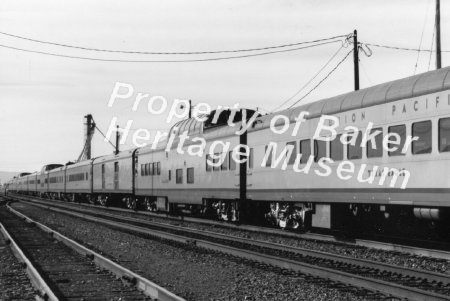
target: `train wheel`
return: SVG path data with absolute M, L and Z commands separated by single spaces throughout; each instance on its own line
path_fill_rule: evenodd
M 99 196 L 99 199 L 98 200 L 100 205 L 105 207 L 108 206 L 109 200 L 108 202 L 108 197 L 106 196 Z
M 128 198 L 127 197 L 126 204 L 127 208 L 132 210 L 136 210 L 137 208 L 137 202 L 135 198 L 130 198 L 132 197 Z
M 146 210 L 149 211 L 155 211 L 155 209 L 154 202 L 148 197 L 146 197 L 144 201 L 144 205 Z

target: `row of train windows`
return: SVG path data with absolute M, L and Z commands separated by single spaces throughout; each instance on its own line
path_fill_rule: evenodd
M 87 173 L 83 173 L 73 174 L 65 177 L 68 177 L 68 182 L 77 181 L 84 181 L 85 179 L 88 180 L 88 173 L 86 172 Z
M 187 168 L 186 171 L 187 176 L 186 179 L 186 183 L 189 184 L 193 184 L 194 182 L 194 168 Z M 183 184 L 183 169 L 176 169 L 176 184 Z M 170 176 L 170 170 L 169 172 L 169 178 Z M 170 178 L 169 179 L 170 181 Z
M 88 180 L 88 173 L 86 172 L 87 173 L 82 173 L 74 174 L 66 176 L 66 181 L 70 182 L 75 181 L 81 181 Z M 45 184 L 49 183 L 52 184 L 59 183 L 63 183 L 64 181 L 64 176 L 56 176 L 58 177 L 53 177 L 45 178 L 44 181 Z M 40 184 L 42 180 L 38 179 L 37 181 L 31 180 L 27 183 L 32 184 Z
M 430 120 L 418 122 L 412 124 L 411 133 L 412 137 L 418 137 L 418 140 L 412 141 L 411 152 L 414 155 L 431 153 L 432 149 L 432 124 Z M 326 143 L 329 143 L 330 155 L 328 157 L 335 161 L 344 160 L 344 146 L 340 138 L 343 134 L 338 134 L 335 139 L 329 142 L 314 140 L 314 161 L 318 162 L 322 157 L 326 157 Z M 388 156 L 400 156 L 406 154 L 402 152 L 406 139 L 406 125 L 397 125 L 388 127 L 388 133 L 396 133 L 400 138 L 399 143 L 392 143 L 395 141 L 391 138 L 387 144 L 388 148 L 398 147 L 396 149 L 388 152 Z M 438 129 L 438 146 L 439 152 L 450 152 L 450 118 L 444 118 L 439 120 Z M 293 145 L 293 150 L 288 160 L 288 164 L 294 164 L 297 152 L 303 155 L 300 160 L 301 165 L 307 162 L 311 153 L 311 139 L 300 140 L 298 146 L 296 141 L 288 142 L 287 145 Z M 383 128 L 373 128 L 370 133 L 371 134 L 377 131 L 382 131 L 374 137 L 375 145 L 369 140 L 366 144 L 366 152 L 367 158 L 373 158 L 382 157 L 383 153 L 383 147 L 382 143 L 383 139 Z M 347 160 L 361 159 L 363 152 L 361 145 L 363 133 L 359 130 L 355 145 L 347 144 Z M 272 159 L 272 153 L 270 153 L 265 166 L 270 166 Z M 267 154 L 268 147 L 266 145 L 265 150 Z
M 160 175 L 161 173 L 161 163 L 159 162 L 155 162 L 151 163 L 141 164 L 141 176 L 147 176 L 156 175 Z
M 57 177 L 50 177 L 49 179 L 49 183 L 63 183 L 64 178 L 63 176 L 59 176 Z
M 233 158 L 232 155 L 232 151 L 229 151 L 225 156 L 224 160 L 223 160 L 221 165 L 215 166 L 210 165 L 207 161 L 213 162 L 213 164 L 217 164 L 221 161 L 222 157 L 222 153 L 215 153 L 214 158 L 211 158 L 210 154 L 206 155 L 206 170 L 207 172 L 223 170 L 227 170 L 229 169 L 231 171 L 236 170 L 236 166 L 237 166 L 236 162 Z M 247 161 L 247 167 L 250 169 L 254 168 L 253 167 L 253 148 L 250 148 L 249 157 Z

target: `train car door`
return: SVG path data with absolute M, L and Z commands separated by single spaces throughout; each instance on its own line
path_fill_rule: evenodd
M 101 173 L 102 189 L 105 189 L 105 164 L 102 164 L 101 169 Z
M 250 148 L 249 155 L 247 163 L 247 187 L 251 187 L 252 186 L 252 182 L 253 166 L 254 166 L 253 161 L 254 156 L 253 153 L 253 148 Z
M 118 190 L 119 188 L 119 162 L 114 162 L 114 190 Z

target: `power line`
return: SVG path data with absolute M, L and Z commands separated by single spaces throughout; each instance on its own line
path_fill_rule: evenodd
M 111 145 L 115 150 L 116 146 L 108 139 L 107 138 L 103 133 L 97 126 L 97 124 L 93 119 L 93 121 L 95 125 L 95 127 L 105 139 L 106 140 L 110 143 L 108 144 L 112 144 Z
M 335 71 L 348 57 L 353 51 L 354 50 L 350 50 L 346 55 L 331 71 L 318 83 L 307 93 L 301 98 L 295 102 L 295 103 L 290 106 L 289 105 L 289 109 L 296 105 L 297 104 L 305 98 L 311 93 L 319 86 Z
M 419 51 L 426 52 L 435 52 L 434 50 L 426 49 L 410 48 L 393 46 L 377 44 L 366 43 L 362 43 L 365 45 L 382 48 L 384 48 L 396 50 L 412 51 L 419 52 Z M 443 50 L 440 52 L 450 52 L 450 50 Z
M 333 40 L 335 41 L 330 41 L 312 45 L 300 47 L 289 49 L 277 50 L 260 53 L 243 55 L 227 57 L 221 57 L 201 59 L 177 60 L 132 60 L 114 59 L 98 58 L 78 56 L 74 56 L 54 53 L 21 48 L 0 44 L 0 47 L 6 48 L 19 51 L 41 54 L 51 56 L 67 58 L 76 59 L 95 61 L 114 62 L 139 63 L 180 63 L 195 62 L 214 61 L 234 59 L 253 57 L 267 55 L 271 54 L 278 53 L 290 52 L 334 43 L 343 41 L 339 40 Z
M 419 61 L 420 54 L 423 38 L 424 33 L 426 25 L 426 23 L 428 15 L 429 6 L 431 2 L 431 0 L 428 0 L 427 5 L 425 12 L 425 18 L 420 39 L 419 47 L 417 55 L 416 63 L 415 65 L 414 74 L 416 74 L 417 69 L 418 65 L 418 61 Z
M 433 49 L 434 41 L 436 30 L 436 22 L 433 30 L 433 32 L 432 41 L 430 49 Z M 428 69 L 427 71 L 431 70 L 430 69 L 430 67 L 432 56 L 432 52 L 430 52 L 428 65 Z
M 344 37 L 349 35 L 340 35 L 327 38 L 319 39 L 311 41 L 307 41 L 287 44 L 271 46 L 264 47 L 258 48 L 240 49 L 230 50 L 206 51 L 175 52 L 161 52 L 139 51 L 129 51 L 109 49 L 89 48 L 90 47 L 72 45 L 46 41 L 25 37 L 4 32 L 0 32 L 0 34 L 16 38 L 33 42 L 38 43 L 70 48 L 85 50 L 90 51 L 105 52 L 114 53 L 137 54 L 165 55 L 187 55 L 208 54 L 229 53 L 244 52 L 248 52 L 266 50 L 282 48 L 296 46 L 333 40 Z
M 331 57 L 320 69 L 313 77 L 298 90 L 290 97 L 281 104 L 271 111 L 272 112 L 279 110 L 282 107 L 287 103 L 290 101 L 297 95 L 301 92 L 318 76 L 329 64 L 336 56 L 341 50 L 344 46 L 343 44 Z

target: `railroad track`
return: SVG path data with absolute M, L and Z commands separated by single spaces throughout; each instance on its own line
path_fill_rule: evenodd
M 10 247 L 11 242 L 0 233 L 0 300 L 35 300 L 35 296 L 38 295 L 36 290 L 33 286 L 22 263 L 16 258 Z
M 353 286 L 367 289 L 374 292 L 381 292 L 386 295 L 414 300 L 450 300 L 450 280 L 448 275 L 412 269 L 376 262 L 305 249 L 290 247 L 263 241 L 259 241 L 194 229 L 187 229 L 182 227 L 107 213 L 92 212 L 88 210 L 66 205 L 40 201 L 38 203 L 27 201 L 36 206 L 91 221 L 100 223 L 124 231 L 148 235 L 177 242 L 192 244 L 204 248 L 228 254 L 249 260 L 253 260 L 280 268 L 291 270 Z
M 11 245 L 14 253 L 26 269 L 37 292 L 38 297 L 43 300 L 149 300 L 153 298 L 160 300 L 173 300 L 182 301 L 183 299 L 113 262 L 41 224 L 31 220 L 20 214 L 16 214 L 6 210 L 4 205 L 0 210 L 0 225 L 2 234 Z
M 132 213 L 139 216 L 160 218 L 174 221 L 202 224 L 208 226 L 218 227 L 271 235 L 275 235 L 288 238 L 312 240 L 343 244 L 348 246 L 361 247 L 390 251 L 399 252 L 412 255 L 429 257 L 439 259 L 450 260 L 450 244 L 438 243 L 440 249 L 413 246 L 411 240 L 408 245 L 377 240 L 359 239 L 351 239 L 318 233 L 299 233 L 277 229 L 252 225 L 238 224 L 186 216 L 176 216 L 160 213 L 144 211 L 136 211 L 128 209 L 113 207 L 106 207 L 97 205 L 82 203 L 68 203 L 63 201 L 51 200 L 51 202 L 62 204 L 71 204 L 81 207 L 92 208 L 96 208 L 100 210 L 128 213 Z M 49 201 L 46 199 L 21 195 L 15 195 L 10 197 L 19 197 L 23 199 Z M 430 246 L 430 241 L 425 243 Z

